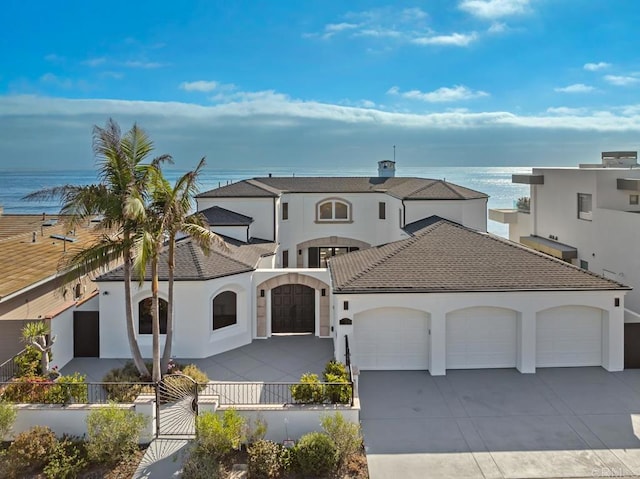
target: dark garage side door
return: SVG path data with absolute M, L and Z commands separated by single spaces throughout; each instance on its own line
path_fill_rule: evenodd
M 624 369 L 640 368 L 640 323 L 626 323 L 624 326 Z
M 74 357 L 99 357 L 99 311 L 74 311 Z

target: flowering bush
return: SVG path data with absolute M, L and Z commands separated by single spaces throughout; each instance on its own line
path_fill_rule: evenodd
M 65 376 L 61 376 L 57 382 L 50 379 L 39 376 L 31 376 L 19 378 L 7 386 L 2 394 L 2 399 L 7 402 L 24 403 L 61 404 L 67 404 L 72 402 L 81 403 L 87 402 L 88 388 L 85 382 L 85 376 L 75 373 L 73 375 Z

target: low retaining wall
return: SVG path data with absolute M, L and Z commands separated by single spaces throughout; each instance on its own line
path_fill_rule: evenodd
M 350 422 L 359 423 L 360 405 L 359 401 L 356 397 L 353 406 L 335 405 L 287 405 L 235 406 L 220 406 L 217 410 L 221 412 L 227 409 L 234 409 L 241 415 L 254 424 L 257 418 L 266 422 L 267 428 L 265 439 L 281 443 L 286 439 L 297 440 L 305 434 L 315 431 L 321 431 L 321 420 L 323 416 L 333 415 L 337 412 L 341 413 L 345 419 Z
M 18 434 L 36 426 L 47 426 L 59 437 L 65 434 L 77 436 L 86 435 L 87 431 L 86 418 L 91 411 L 106 407 L 102 404 L 74 404 L 65 406 L 45 404 L 15 404 L 16 418 L 11 433 L 2 440 L 11 440 Z M 144 400 L 133 404 L 116 404 L 118 408 L 135 411 L 144 415 L 148 421 L 140 439 L 140 444 L 149 443 L 155 434 L 155 409 L 153 400 L 149 401 Z

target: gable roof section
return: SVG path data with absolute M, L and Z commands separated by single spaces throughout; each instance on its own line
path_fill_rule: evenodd
M 555 290 L 579 291 L 600 290 L 626 290 L 630 288 L 569 264 L 492 235 L 473 230 L 437 217 L 424 221 L 425 226 L 416 230 L 411 238 L 331 258 L 329 264 L 335 293 L 424 292 L 461 292 Z
M 266 255 L 272 254 L 276 247 L 275 243 L 249 244 L 239 246 L 228 244 L 228 252 L 213 247 L 209 255 L 205 255 L 201 248 L 190 239 L 177 243 L 175 253 L 175 268 L 174 277 L 175 281 L 201 281 L 253 271 L 256 267 L 260 258 Z M 125 278 L 122 266 L 98 277 L 95 281 L 121 281 Z M 167 248 L 161 254 L 159 262 L 159 280 L 164 281 L 168 280 Z M 145 276 L 145 280 L 151 280 L 150 266 L 148 265 Z
M 441 180 L 420 178 L 392 177 L 388 178 L 380 177 L 268 177 L 246 180 L 202 193 L 197 197 L 273 197 L 285 193 L 383 193 L 402 199 L 415 200 L 457 200 L 487 198 L 486 194 Z
M 218 206 L 214 206 L 198 212 L 206 217 L 207 223 L 211 226 L 248 226 L 253 222 L 253 218 Z

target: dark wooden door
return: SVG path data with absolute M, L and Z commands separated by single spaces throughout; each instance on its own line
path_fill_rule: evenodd
M 306 286 L 289 284 L 280 286 L 272 290 L 272 333 L 315 333 L 315 289 Z
M 624 326 L 624 369 L 640 368 L 640 323 L 626 323 Z
M 74 311 L 74 357 L 99 357 L 99 311 Z

